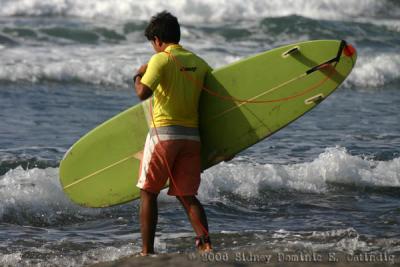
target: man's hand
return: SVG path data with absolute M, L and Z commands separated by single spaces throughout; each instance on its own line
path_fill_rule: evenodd
M 140 82 L 141 80 L 141 75 L 142 77 L 145 73 L 147 69 L 148 64 L 143 64 L 138 70 L 136 75 L 139 75 L 139 77 L 133 76 L 135 77 L 134 82 L 134 87 L 136 92 L 138 96 L 142 101 L 152 96 L 153 91 L 145 85 Z
M 228 162 L 232 160 L 236 155 L 232 155 L 228 157 L 225 157 L 223 161 L 226 162 Z

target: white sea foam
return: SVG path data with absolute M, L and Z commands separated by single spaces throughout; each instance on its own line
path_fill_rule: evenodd
M 97 263 L 102 262 L 107 262 L 117 260 L 123 257 L 129 256 L 139 252 L 140 250 L 138 245 L 129 244 L 121 247 L 116 247 L 110 246 L 102 248 L 98 248 L 90 250 L 82 254 L 81 257 L 75 257 L 70 259 L 60 258 L 55 258 L 52 260 L 54 265 L 71 266 L 70 260 L 75 261 L 75 264 L 71 264 L 75 266 Z
M 218 199 L 226 192 L 230 192 L 246 198 L 250 198 L 257 197 L 263 190 L 270 189 L 283 189 L 304 192 L 325 193 L 329 191 L 329 185 L 333 183 L 348 185 L 353 185 L 357 187 L 386 187 L 400 187 L 400 158 L 396 158 L 390 161 L 374 161 L 351 155 L 343 148 L 329 148 L 312 162 L 308 162 L 290 165 L 256 164 L 248 164 L 222 163 L 206 171 L 203 176 L 202 183 L 199 194 L 204 199 Z
M 400 80 L 399 70 L 400 68 L 400 55 L 397 53 L 392 53 L 388 52 L 383 54 L 379 53 L 370 52 L 365 51 L 364 54 L 360 55 L 357 62 L 355 67 L 349 77 L 345 82 L 345 86 L 349 86 L 360 89 L 373 88 L 381 88 L 386 85 Z
M 131 78 L 139 66 L 147 62 L 152 54 L 151 47 L 147 44 L 135 44 L 135 49 L 130 45 L 87 47 L 78 46 L 68 47 L 56 46 L 51 48 L 43 47 L 20 47 L 8 48 L 6 53 L 2 54 L 2 63 L 0 66 L 0 80 L 4 81 L 17 82 L 19 81 L 36 83 L 46 81 L 52 81 L 61 83 L 78 82 L 89 84 L 126 88 L 131 86 Z M 235 58 L 227 54 L 217 61 L 212 59 L 210 61 L 210 65 L 219 66 L 229 63 L 235 59 Z
M 6 53 L 2 54 L 2 63 L 0 67 L 0 80 L 14 82 L 30 82 L 34 83 L 46 81 L 52 81 L 62 83 L 76 82 L 120 88 L 129 88 L 132 75 L 140 65 L 148 61 L 152 53 L 151 48 L 144 44 L 135 44 L 135 50 L 129 45 L 87 47 L 64 47 L 56 46 L 51 48 L 39 47 L 19 47 L 7 48 Z M 355 67 L 350 75 L 344 83 L 344 87 L 348 87 L 360 89 L 372 89 L 381 88 L 389 84 L 399 82 L 400 55 L 390 52 L 380 53 L 361 51 Z M 231 63 L 241 58 L 230 54 L 221 52 L 217 55 L 212 52 L 203 52 L 202 56 L 215 68 Z
M 348 185 L 352 185 L 356 187 L 400 187 L 400 157 L 389 161 L 374 161 L 351 155 L 344 148 L 329 148 L 314 160 L 309 162 L 287 165 L 240 163 L 222 163 L 204 172 L 199 194 L 202 199 L 223 199 L 226 193 L 232 193 L 247 198 L 258 197 L 263 190 L 278 189 L 306 192 L 324 193 L 329 192 L 329 184 L 334 183 Z M 71 202 L 62 191 L 59 181 L 57 168 L 37 169 L 24 170 L 20 166 L 0 177 L 0 220 L 11 217 L 20 222 L 24 222 L 28 217 L 49 224 L 59 223 L 60 218 L 72 217 L 79 218 L 84 215 L 96 217 L 101 214 L 102 210 L 81 208 Z M 173 198 L 166 197 L 164 192 L 161 196 L 161 201 L 172 201 Z
M 16 253 L 4 254 L 0 253 L 0 262 L 1 266 L 18 266 L 18 264 L 20 264 L 22 260 L 22 252 L 14 252 Z
M 85 215 L 92 216 L 97 216 L 102 210 L 82 208 L 72 203 L 62 191 L 58 176 L 58 169 L 54 168 L 40 169 L 36 168 L 28 170 L 19 167 L 11 170 L 4 175 L 0 177 L 0 221 L 9 220 L 18 223 L 27 223 L 27 220 L 47 224 L 58 224 L 64 219 L 70 217 L 80 218 Z
M 109 262 L 138 253 L 141 249 L 136 245 L 132 244 L 128 244 L 120 247 L 109 246 L 92 249 L 84 252 L 77 256 L 57 254 L 48 249 L 39 248 L 35 249 L 35 253 L 51 253 L 45 260 L 40 262 L 36 259 L 31 259 L 28 257 L 23 257 L 21 252 L 6 254 L 0 253 L 0 266 L 35 266 L 39 267 L 56 266 L 80 266 L 104 262 Z
M 26 81 L 35 83 L 42 80 L 61 82 L 80 82 L 92 84 L 100 84 L 127 87 L 127 82 L 140 64 L 145 62 L 145 58 L 141 60 L 139 51 L 134 55 L 130 52 L 129 47 L 121 47 L 118 49 L 111 47 L 99 47 L 95 48 L 81 47 L 66 48 L 60 47 L 49 48 L 34 47 L 28 48 L 16 47 L 8 50 L 6 54 L 2 55 L 2 64 L 0 67 L 0 80 L 11 81 Z
M 313 18 L 334 19 L 338 19 L 360 17 L 375 17 L 382 14 L 396 14 L 398 10 L 389 5 L 387 1 L 381 0 L 285 0 L 256 0 L 252 1 L 232 0 L 228 1 L 224 0 L 172 0 L 168 1 L 154 0 L 143 1 L 129 0 L 121 0 L 117 1 L 111 0 L 88 0 L 84 1 L 76 0 L 21 0 L 17 1 L 11 0 L 1 0 L 0 15 L 4 16 L 27 15 L 39 16 L 44 15 L 52 15 L 75 16 L 87 18 L 101 17 L 119 19 L 141 19 L 146 20 L 155 13 L 166 9 L 174 13 L 184 21 L 188 22 L 211 21 L 223 21 L 233 19 L 253 18 L 283 16 L 295 14 Z
M 365 241 L 360 240 L 360 234 L 353 228 L 347 228 L 343 229 L 338 229 L 326 231 L 289 231 L 281 229 L 272 234 L 272 242 L 274 247 L 281 247 L 288 250 L 309 251 L 328 251 L 332 252 L 339 251 L 352 254 L 356 251 L 370 251 L 371 247 L 371 244 L 368 245 Z

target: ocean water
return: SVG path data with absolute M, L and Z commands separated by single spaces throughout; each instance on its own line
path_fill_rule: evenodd
M 13 0 L 0 0 L 0 266 L 78 266 L 117 259 L 140 251 L 140 237 L 138 220 L 138 202 L 102 209 L 82 208 L 70 202 L 59 185 L 58 165 L 65 151 L 87 131 L 116 114 L 139 102 L 130 85 L 131 76 L 139 66 L 147 61 L 154 52 L 142 33 L 151 14 L 166 9 L 177 15 L 182 25 L 182 44 L 202 56 L 215 68 L 281 45 L 312 39 L 346 39 L 358 49 L 358 61 L 352 73 L 341 87 L 323 103 L 300 119 L 274 135 L 241 153 L 232 161 L 220 164 L 204 172 L 199 196 L 207 211 L 211 234 L 217 251 L 302 251 L 386 254 L 400 257 L 400 2 L 393 0 L 309 0 L 229 1 L 215 0 L 145 1 Z M 194 251 L 193 232 L 180 205 L 162 191 L 159 199 L 160 213 L 155 247 L 161 253 Z

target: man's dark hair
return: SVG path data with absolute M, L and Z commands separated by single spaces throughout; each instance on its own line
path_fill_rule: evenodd
M 162 42 L 167 43 L 179 43 L 180 39 L 180 26 L 178 22 L 177 18 L 167 11 L 164 11 L 159 13 L 152 17 L 149 24 L 145 30 L 145 35 L 149 41 L 154 41 L 157 36 Z

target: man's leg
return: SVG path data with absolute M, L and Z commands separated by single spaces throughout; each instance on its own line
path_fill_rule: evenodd
M 203 206 L 195 196 L 177 196 L 177 198 L 181 203 L 185 209 L 193 228 L 196 233 L 197 237 L 207 238 L 206 243 L 202 245 L 198 248 L 204 251 L 211 251 L 211 243 L 208 236 L 208 230 L 209 232 L 207 218 Z
M 157 195 L 141 189 L 140 212 L 140 218 L 142 241 L 142 254 L 145 255 L 152 253 L 154 253 L 154 241 L 155 235 L 158 216 Z
M 197 235 L 197 236 L 208 235 L 208 224 L 206 215 L 203 206 L 195 196 L 177 196 L 177 198 L 181 203 L 185 209 L 193 228 Z

